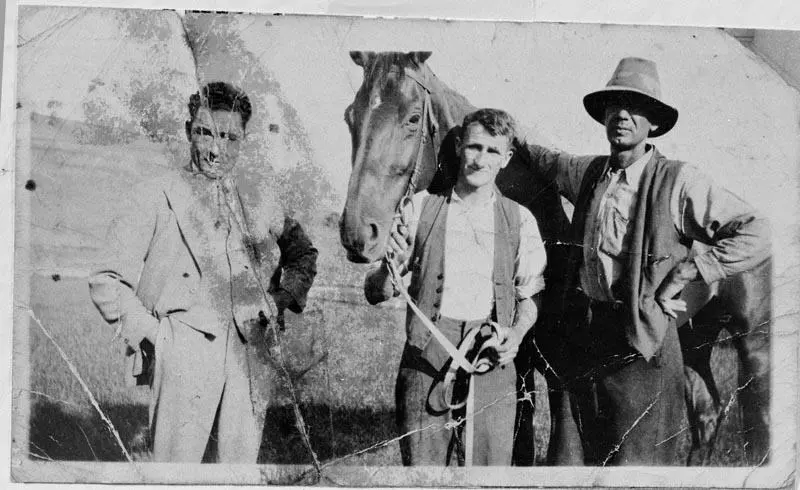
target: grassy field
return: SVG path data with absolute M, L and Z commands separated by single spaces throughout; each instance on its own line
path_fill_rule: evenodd
M 402 344 L 401 309 L 372 307 L 340 300 L 322 299 L 316 296 L 304 316 L 291 318 L 284 340 L 292 369 L 299 372 L 311 361 L 326 356 L 297 382 L 302 411 L 309 429 L 313 448 L 321 460 L 339 458 L 394 437 L 393 387 Z M 81 278 L 62 278 L 56 282 L 49 276 L 36 275 L 32 283 L 32 309 L 70 357 L 131 450 L 139 459 L 148 459 L 142 438 L 146 431 L 148 394 L 144 388 L 128 388 L 123 385 L 122 356 L 109 328 L 103 323 L 89 300 L 85 280 Z M 113 438 L 89 404 L 88 399 L 51 344 L 32 322 L 30 328 L 31 376 L 30 452 L 32 456 L 45 459 L 119 461 L 123 457 Z M 300 438 L 286 393 L 281 393 L 268 412 L 260 460 L 266 463 L 308 463 L 309 455 Z M 730 413 L 724 423 L 712 462 L 716 465 L 736 465 L 743 461 L 743 444 L 738 404 L 734 399 Z M 736 386 L 736 362 L 734 352 L 729 346 L 721 345 L 714 356 L 714 368 L 724 400 L 728 400 Z M 543 378 L 537 382 L 536 457 L 538 464 L 544 461 L 549 427 L 548 411 Z M 391 443 L 350 460 L 354 464 L 400 464 L 398 443 Z M 683 451 L 689 442 L 684 438 Z

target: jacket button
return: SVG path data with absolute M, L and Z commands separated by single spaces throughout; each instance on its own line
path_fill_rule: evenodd
M 188 278 L 190 276 L 188 272 L 185 272 L 181 275 L 185 278 Z
M 439 280 L 442 280 L 444 278 L 444 274 L 442 273 L 441 273 L 437 276 Z

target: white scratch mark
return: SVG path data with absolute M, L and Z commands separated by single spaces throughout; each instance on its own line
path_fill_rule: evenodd
M 613 456 L 615 454 L 620 450 L 621 446 L 627 437 L 630 433 L 638 424 L 650 411 L 657 402 L 661 394 L 660 390 L 656 395 L 653 401 L 647 406 L 643 412 L 634 422 L 631 426 L 622 436 L 619 443 L 611 450 L 603 462 L 601 466 L 605 467 Z

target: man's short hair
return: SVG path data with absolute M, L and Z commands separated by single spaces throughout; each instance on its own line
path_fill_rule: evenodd
M 517 135 L 516 123 L 512 116 L 506 112 L 499 109 L 484 108 L 475 111 L 469 114 L 464 118 L 460 131 L 460 137 L 464 139 L 468 127 L 472 124 L 478 122 L 491 136 L 505 136 L 508 138 L 509 148 L 513 145 Z
M 219 82 L 211 82 L 202 88 L 200 92 L 191 95 L 188 105 L 191 119 L 194 119 L 200 107 L 208 107 L 211 111 L 220 110 L 224 110 L 232 112 L 237 112 L 241 115 L 243 128 L 245 128 L 252 114 L 252 107 L 248 97 L 242 90 L 226 82 L 217 81 Z

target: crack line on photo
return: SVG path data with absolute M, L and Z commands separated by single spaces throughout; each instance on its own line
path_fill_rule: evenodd
M 618 453 L 627 437 L 633 430 L 650 411 L 654 405 L 658 402 L 661 394 L 661 390 L 655 395 L 654 399 L 637 418 L 627 430 L 623 434 L 620 440 L 605 458 L 601 466 L 604 467 L 608 464 L 613 456 Z
M 129 463 L 133 463 L 137 471 L 139 470 L 130 454 L 125 447 L 115 426 L 103 411 L 93 393 L 80 374 L 77 368 L 66 353 L 56 341 L 48 330 L 36 316 L 32 309 L 26 307 L 29 315 L 39 327 L 44 334 L 48 339 L 54 345 L 62 359 L 67 365 L 70 371 L 79 383 L 86 394 L 95 410 L 99 415 L 114 438 L 121 451 Z

